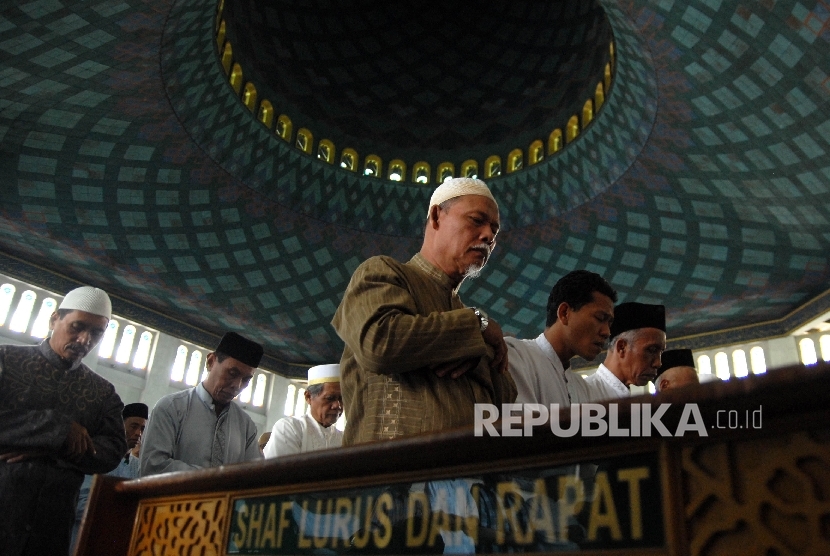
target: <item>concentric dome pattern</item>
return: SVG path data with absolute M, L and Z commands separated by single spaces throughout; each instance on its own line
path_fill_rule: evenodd
M 500 204 L 503 227 L 495 253 L 481 277 L 462 286 L 462 299 L 483 308 L 511 334 L 532 338 L 544 325 L 543 309 L 552 284 L 570 269 L 585 268 L 604 274 L 620 292 L 620 300 L 665 303 L 670 338 L 676 346 L 711 346 L 783 334 L 830 309 L 830 202 L 830 65 L 830 15 L 824 2 L 601 1 L 597 3 L 485 3 L 450 14 L 439 2 L 387 7 L 373 2 L 225 2 L 226 37 L 245 76 L 275 108 L 321 139 L 389 160 L 452 162 L 527 149 L 581 110 L 602 75 L 612 40 L 615 50 L 613 82 L 601 108 L 572 141 L 535 164 L 488 180 Z M 337 361 L 343 347 L 329 323 L 354 268 L 370 255 L 387 254 L 404 261 L 419 249 L 424 210 L 433 186 L 361 175 L 303 152 L 262 124 L 234 90 L 217 54 L 216 4 L 193 0 L 125 0 L 85 3 L 39 0 L 4 6 L 0 15 L 0 271 L 62 293 L 83 282 L 109 291 L 115 313 L 203 345 L 214 345 L 224 331 L 235 330 L 266 345 L 264 367 L 301 378 L 309 364 Z

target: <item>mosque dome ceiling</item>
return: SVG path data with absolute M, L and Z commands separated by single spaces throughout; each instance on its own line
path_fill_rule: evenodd
M 521 148 L 565 123 L 592 96 L 609 57 L 610 25 L 597 1 L 574 0 L 534 3 L 501 0 L 451 3 L 434 1 L 378 2 L 372 0 L 291 2 L 285 1 L 225 0 L 222 17 L 234 56 L 262 98 L 266 98 L 292 118 L 294 125 L 309 128 L 316 137 L 331 139 L 336 146 L 350 146 L 362 154 L 374 153 L 387 161 L 398 158 L 412 162 L 424 159 L 434 167 L 448 159 L 458 166 L 465 160 Z
M 418 250 L 426 206 L 440 162 L 480 161 L 544 142 L 592 97 L 614 45 L 613 80 L 602 105 L 574 139 L 534 164 L 487 179 L 500 205 L 503 229 L 489 267 L 460 292 L 468 304 L 486 307 L 508 332 L 525 338 L 539 334 L 549 287 L 567 271 L 583 267 L 603 274 L 620 292 L 620 300 L 665 303 L 669 332 L 677 346 L 700 347 L 780 335 L 830 309 L 828 249 L 830 242 L 830 47 L 830 15 L 824 2 L 613 1 L 548 3 L 494 2 L 446 12 L 448 3 L 264 2 L 225 0 L 221 15 L 244 81 L 256 85 L 258 97 L 321 140 L 384 160 L 428 161 L 432 183 L 396 182 L 351 171 L 302 151 L 261 123 L 228 82 L 217 44 L 217 5 L 194 0 L 125 0 L 70 4 L 54 0 L 25 1 L 0 11 L 0 270 L 60 292 L 83 281 L 112 292 L 114 312 L 210 348 L 225 330 L 236 330 L 266 345 L 265 368 L 301 377 L 308 365 L 336 361 L 343 347 L 329 323 L 355 266 L 370 255 L 387 254 L 404 261 Z

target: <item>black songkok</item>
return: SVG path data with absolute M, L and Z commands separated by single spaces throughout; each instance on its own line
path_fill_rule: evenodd
M 645 304 L 636 302 L 628 302 L 617 305 L 614 309 L 614 319 L 612 323 L 610 333 L 612 339 L 623 332 L 643 328 L 656 328 L 665 332 L 666 328 L 665 321 L 665 307 L 662 305 Z
M 124 408 L 122 411 L 122 418 L 125 420 L 131 417 L 139 417 L 144 419 L 148 419 L 148 415 L 149 413 L 147 405 L 142 403 L 132 403 L 124 406 Z
M 263 355 L 263 347 L 259 344 L 248 339 L 234 332 L 228 332 L 223 337 L 215 351 L 233 358 L 250 367 L 257 368 Z
M 657 372 L 657 376 L 669 369 L 682 366 L 695 368 L 695 362 L 691 349 L 675 349 L 664 351 L 661 356 L 661 367 Z

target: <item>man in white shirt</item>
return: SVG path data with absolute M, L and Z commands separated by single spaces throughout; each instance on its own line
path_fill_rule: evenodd
M 562 408 L 578 403 L 589 401 L 590 393 L 583 379 L 570 370 L 570 360 L 577 355 L 590 362 L 603 350 L 610 336 L 610 328 L 614 315 L 614 303 L 617 298 L 616 291 L 598 274 L 584 270 L 576 270 L 565 275 L 554 285 L 548 298 L 545 330 L 536 338 L 531 340 L 507 338 L 509 370 L 517 386 L 517 403 L 559 404 Z
M 645 386 L 649 381 L 654 380 L 661 365 L 661 356 L 666 344 L 665 321 L 665 309 L 663 305 L 655 305 L 632 302 L 626 302 L 615 307 L 614 318 L 611 328 L 611 342 L 605 361 L 596 372 L 585 379 L 591 393 L 591 401 L 597 401 L 629 397 L 629 385 Z
M 271 458 L 342 446 L 343 433 L 334 426 L 343 412 L 343 407 L 340 383 L 340 364 L 313 366 L 308 372 L 308 385 L 304 394 L 305 400 L 309 407 L 309 411 L 301 417 L 285 417 L 277 421 L 272 429 L 270 438 L 264 449 L 264 458 Z

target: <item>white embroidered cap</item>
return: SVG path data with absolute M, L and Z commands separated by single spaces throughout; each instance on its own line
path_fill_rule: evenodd
M 465 195 L 480 195 L 489 198 L 498 206 L 498 204 L 486 184 L 479 179 L 463 177 L 458 177 L 447 180 L 437 187 L 433 193 L 430 200 L 427 217 L 429 216 L 432 206 L 439 205 L 448 200 L 457 197 Z
M 84 286 L 75 289 L 68 292 L 57 309 L 78 310 L 111 319 L 112 308 L 110 299 L 107 293 L 100 289 L 88 286 Z
M 340 364 L 326 364 L 313 367 L 308 370 L 308 386 L 329 382 L 340 382 Z

